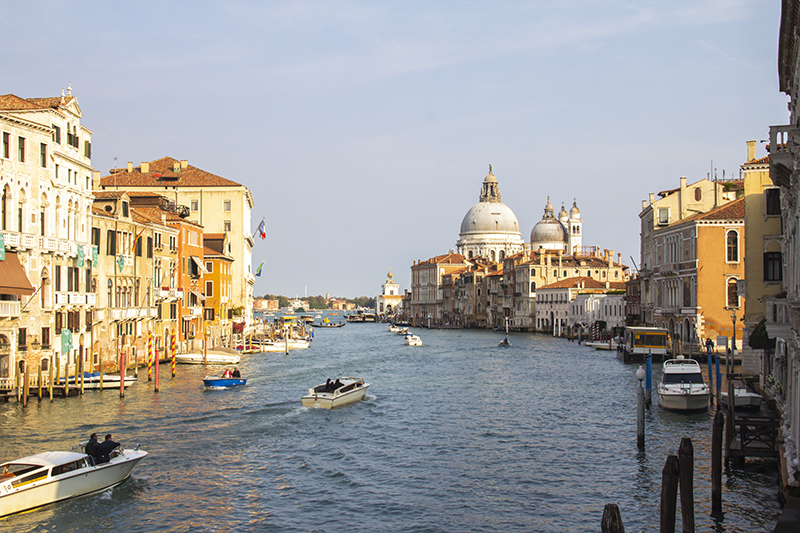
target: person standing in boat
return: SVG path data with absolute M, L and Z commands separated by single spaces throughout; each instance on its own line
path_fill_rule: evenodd
M 238 368 L 239 367 L 235 367 L 233 371 L 232 376 L 234 378 L 241 378 L 241 374 Z
M 96 464 L 98 461 L 98 449 L 99 445 L 96 433 L 92 433 L 89 440 L 85 446 L 85 453 L 93 459 Z
M 97 450 L 97 464 L 105 463 L 110 461 L 110 453 L 121 444 L 113 441 L 111 434 L 107 434 L 104 441 L 98 445 Z

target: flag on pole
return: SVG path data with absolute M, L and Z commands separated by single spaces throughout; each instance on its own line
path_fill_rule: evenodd
M 259 236 L 260 236 L 262 240 L 266 239 L 267 233 L 266 235 L 265 226 L 265 219 L 262 218 L 262 220 L 259 225 L 258 228 Z
M 262 261 L 257 268 L 255 274 L 255 276 L 260 277 L 262 268 L 264 263 L 264 261 Z

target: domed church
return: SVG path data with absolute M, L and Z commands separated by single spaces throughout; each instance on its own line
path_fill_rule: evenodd
M 562 206 L 557 219 L 553 213 L 554 209 L 548 196 L 542 219 L 533 227 L 530 235 L 531 251 L 546 250 L 562 250 L 568 255 L 573 255 L 581 249 L 582 243 L 582 221 L 579 210 L 575 201 L 569 212 Z
M 522 251 L 523 241 L 519 227 L 518 219 L 510 208 L 502 203 L 497 179 L 493 174 L 490 164 L 488 174 L 484 180 L 479 202 L 470 209 L 462 220 L 459 238 L 456 244 L 458 253 L 467 258 L 479 256 L 487 258 L 493 261 L 502 261 L 505 257 Z

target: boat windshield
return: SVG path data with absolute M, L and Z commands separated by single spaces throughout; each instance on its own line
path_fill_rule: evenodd
M 9 463 L 4 465 L 0 469 L 0 478 L 4 478 L 18 476 L 42 468 L 44 466 L 24 463 Z
M 702 374 L 697 373 L 669 373 L 663 375 L 662 383 L 667 384 L 678 384 L 682 383 L 703 384 Z

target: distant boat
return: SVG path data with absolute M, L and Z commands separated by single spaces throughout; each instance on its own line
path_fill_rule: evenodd
M 303 407 L 319 407 L 329 409 L 346 405 L 361 400 L 364 396 L 369 385 L 362 378 L 350 377 L 344 377 L 336 380 L 340 382 L 340 386 L 335 388 L 330 387 L 326 382 L 308 390 L 308 394 L 301 399 Z
M 206 354 L 200 353 L 178 354 L 175 358 L 177 363 L 188 364 L 199 364 L 222 365 L 237 364 L 240 360 L 240 356 L 236 355 L 210 352 Z
M 83 384 L 84 389 L 120 389 L 120 375 L 115 375 L 103 374 L 102 387 L 101 386 L 100 372 L 83 372 L 84 379 Z M 76 376 L 69 376 L 69 383 L 70 387 L 80 387 L 80 375 L 78 375 L 76 380 Z M 137 382 L 137 378 L 125 375 L 125 388 Z M 63 385 L 65 380 L 61 377 L 57 384 Z
M 207 376 L 203 378 L 204 385 L 208 388 L 215 389 L 224 389 L 247 384 L 246 383 L 246 379 L 230 377 Z

